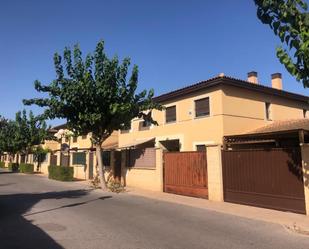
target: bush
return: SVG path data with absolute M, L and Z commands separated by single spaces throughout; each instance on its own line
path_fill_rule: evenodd
M 112 178 L 111 177 L 107 184 L 108 189 L 112 192 L 119 193 L 124 192 L 125 190 L 124 186 L 123 186 L 119 180 Z
M 9 163 L 8 165 L 8 169 L 13 172 L 18 172 L 19 170 L 19 164 L 17 163 Z
M 0 168 L 4 168 L 5 166 L 5 162 L 0 161 Z
M 34 166 L 33 164 L 21 163 L 20 163 L 19 167 L 19 171 L 22 173 L 33 173 L 34 171 Z
M 73 181 L 74 169 L 73 167 L 55 166 L 49 166 L 48 169 L 49 175 L 49 179 L 52 179 L 62 181 Z

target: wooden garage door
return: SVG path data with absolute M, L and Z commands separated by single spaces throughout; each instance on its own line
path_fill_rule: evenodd
M 206 198 L 208 197 L 207 173 L 207 169 L 206 152 L 197 152 L 164 152 L 164 191 L 169 193 Z
M 305 209 L 304 192 L 301 162 L 301 153 L 299 148 L 288 148 L 286 149 L 250 150 L 223 151 L 222 154 L 224 197 L 225 201 L 230 202 L 256 206 L 301 213 L 305 213 Z

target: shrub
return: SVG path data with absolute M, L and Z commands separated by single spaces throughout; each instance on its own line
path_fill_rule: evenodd
M 48 169 L 49 175 L 49 179 L 52 179 L 62 181 L 73 181 L 74 169 L 73 167 L 55 166 L 49 166 Z
M 5 166 L 5 162 L 0 161 L 0 168 L 4 168 Z
M 19 164 L 17 163 L 9 163 L 8 165 L 8 169 L 13 172 L 18 172 L 19 170 Z
M 33 173 L 34 171 L 34 166 L 33 164 L 21 163 L 20 163 L 19 167 L 19 171 L 22 173 Z
M 108 189 L 112 192 L 119 193 L 124 192 L 125 190 L 124 186 L 123 185 L 119 180 L 112 178 L 111 177 L 107 184 Z

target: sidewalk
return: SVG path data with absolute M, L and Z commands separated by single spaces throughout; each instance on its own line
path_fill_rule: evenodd
M 211 201 L 204 199 L 190 197 L 160 192 L 151 191 L 138 189 L 137 188 L 127 187 L 126 190 L 129 195 L 133 195 L 142 196 L 148 198 L 190 206 L 197 208 L 205 209 L 223 213 L 251 219 L 274 223 L 282 225 L 288 229 L 305 235 L 309 235 L 309 216 L 287 212 L 268 209 L 249 206 L 230 203 L 224 202 L 219 202 Z

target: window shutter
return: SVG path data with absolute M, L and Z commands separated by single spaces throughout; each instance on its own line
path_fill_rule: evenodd
M 195 115 L 196 117 L 205 116 L 209 115 L 210 111 L 209 110 L 209 99 L 208 97 L 206 98 L 200 99 L 195 101 Z
M 73 153 L 73 164 L 84 165 L 86 165 L 86 153 L 82 152 L 75 152 L 77 153 Z
M 155 148 L 150 148 L 140 149 L 134 148 L 136 149 L 131 149 L 126 151 L 126 160 L 127 158 L 126 166 L 130 168 L 130 167 L 141 168 L 147 168 L 154 169 L 156 166 L 156 155 Z
M 196 145 L 196 151 L 202 152 L 206 152 L 206 146 L 203 144 L 199 145 Z
M 167 107 L 166 110 L 166 123 L 175 122 L 176 120 L 176 106 L 170 106 L 172 107 Z

